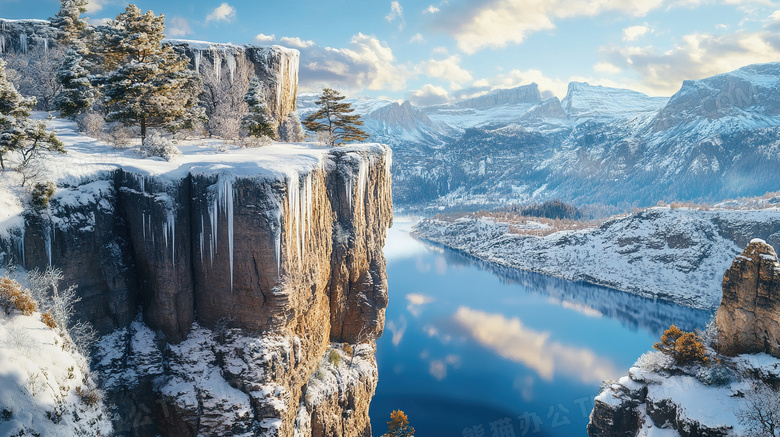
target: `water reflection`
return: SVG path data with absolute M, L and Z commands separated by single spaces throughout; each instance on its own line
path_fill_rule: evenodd
M 525 327 L 519 318 L 507 318 L 500 314 L 491 314 L 460 306 L 453 319 L 467 330 L 472 337 L 485 347 L 494 351 L 497 355 L 523 364 L 533 369 L 543 379 L 553 381 L 556 372 L 574 377 L 584 383 L 599 383 L 604 380 L 617 378 L 621 373 L 610 360 L 599 357 L 590 349 L 566 345 L 550 339 L 552 333 L 536 331 Z
M 535 436 L 584 436 L 590 410 L 601 380 L 622 376 L 640 355 L 651 348 L 663 330 L 673 323 L 688 330 L 703 327 L 709 318 L 709 314 L 608 289 L 495 266 L 443 248 L 421 243 L 408 235 L 410 223 L 396 222 L 388 237 L 387 255 L 390 302 L 387 312 L 386 334 L 378 341 L 379 386 L 370 408 L 375 435 L 384 434 L 390 411 L 400 408 L 406 412 L 420 436 L 462 436 L 483 429 L 486 436 L 492 435 L 492 426 L 514 426 L 515 435 L 523 435 L 522 417 L 533 417 L 540 430 Z M 569 411 L 566 426 L 554 426 L 561 411 Z

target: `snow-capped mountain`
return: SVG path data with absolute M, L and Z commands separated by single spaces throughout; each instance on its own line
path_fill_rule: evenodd
M 365 129 L 375 140 L 388 143 L 395 149 L 394 198 L 399 207 L 425 206 L 436 209 L 480 208 L 542 200 L 555 197 L 581 204 L 604 203 L 625 206 L 654 204 L 659 200 L 713 201 L 731 197 L 762 195 L 780 186 L 780 63 L 750 65 L 735 71 L 699 80 L 686 81 L 672 98 L 648 96 L 639 92 L 572 82 L 564 99 L 542 99 L 536 84 L 505 90 L 496 90 L 483 96 L 447 104 L 423 107 L 383 100 L 351 100 L 358 114 L 363 115 Z M 313 109 L 314 97 L 298 99 L 302 114 Z

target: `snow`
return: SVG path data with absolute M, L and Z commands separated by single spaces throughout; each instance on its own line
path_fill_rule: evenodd
M 64 346 L 66 340 L 41 322 L 39 312 L 27 317 L 17 313 L 9 315 L 2 313 L 0 317 L 0 410 L 11 411 L 11 420 L 0 421 L 0 435 L 25 434 L 68 436 L 85 435 L 110 435 L 112 429 L 108 411 L 101 401 L 95 406 L 88 405 L 75 390 L 87 390 L 88 385 L 94 386 L 89 373 L 86 358 Z M 58 418 L 57 423 L 49 418 L 50 414 Z
M 412 230 L 415 236 L 463 251 L 483 260 L 509 267 L 533 271 L 570 280 L 580 280 L 649 297 L 661 298 L 699 309 L 713 309 L 718 306 L 722 292 L 722 276 L 743 249 L 722 235 L 721 230 L 724 224 L 737 228 L 750 229 L 750 225 L 773 223 L 780 219 L 779 209 L 747 210 L 741 211 L 652 208 L 643 212 L 626 217 L 609 221 L 596 228 L 572 231 L 559 231 L 543 237 L 517 234 L 510 229 L 510 224 L 469 217 L 464 217 L 454 221 L 434 218 L 422 221 Z

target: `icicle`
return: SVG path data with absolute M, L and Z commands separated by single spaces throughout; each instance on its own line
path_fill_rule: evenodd
M 25 54 L 27 53 L 28 45 L 28 38 L 26 34 L 22 32 L 19 36 L 20 42 L 20 46 L 21 52 Z
M 17 250 L 19 253 L 22 259 L 22 267 L 26 268 L 25 249 L 24 241 L 25 237 L 25 227 L 24 224 L 21 228 L 21 237 L 16 242 Z
M 0 35 L 0 54 L 4 53 L 6 43 L 5 39 L 5 35 Z
M 301 231 L 301 218 L 299 177 L 297 173 L 288 176 L 288 188 L 287 192 L 288 202 L 289 228 L 294 234 L 294 241 L 299 261 L 300 263 L 301 257 L 300 237 Z
M 275 250 L 277 266 L 277 276 L 279 276 L 281 272 L 281 231 L 282 209 L 281 203 L 277 208 L 276 213 L 276 224 L 277 224 L 275 236 Z
M 227 53 L 226 56 L 226 61 L 228 69 L 229 69 L 231 85 L 233 83 L 236 70 L 236 60 L 233 54 L 231 53 Z
M 43 38 L 44 48 L 44 52 L 48 57 L 49 46 L 49 42 L 48 38 Z
M 217 81 L 217 82 L 221 81 L 221 71 L 222 61 L 221 56 L 219 51 L 212 51 L 213 55 L 214 71 Z
M 194 61 L 195 71 L 199 73 L 199 69 L 202 59 L 202 51 L 199 49 L 194 49 Z
M 215 193 L 213 201 L 209 209 L 209 215 L 212 235 L 210 247 L 211 255 L 211 262 L 213 266 L 213 253 L 218 247 L 218 223 L 220 211 L 225 214 L 227 221 L 228 242 L 231 285 L 231 292 L 233 287 L 234 267 L 234 225 L 234 207 L 233 178 L 228 176 L 222 176 L 214 186 Z
M 358 200 L 359 204 L 358 207 L 364 207 L 365 199 L 367 180 L 368 167 L 369 163 L 368 159 L 361 159 L 360 161 L 358 175 Z
M 169 211 L 167 215 L 167 220 L 165 226 L 165 235 L 166 247 L 168 247 L 168 231 L 171 235 L 171 242 L 172 264 L 175 268 L 175 218 L 173 212 Z
M 46 233 L 44 236 L 45 249 L 47 254 L 48 262 L 49 267 L 52 267 L 52 232 L 53 232 L 51 223 L 47 228 Z
M 204 221 L 203 216 L 201 216 L 200 247 L 200 258 L 201 264 L 203 263 L 204 249 Z
M 142 212 L 142 224 L 143 240 L 145 243 L 146 239 L 146 225 L 145 214 L 146 213 Z

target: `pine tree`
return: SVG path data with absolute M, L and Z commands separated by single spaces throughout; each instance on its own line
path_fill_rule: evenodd
M 362 141 L 370 137 L 365 132 L 357 127 L 364 124 L 358 115 L 351 115 L 354 110 L 349 103 L 343 102 L 346 97 L 331 88 L 325 88 L 316 103 L 320 108 L 315 112 L 308 116 L 303 123 L 307 130 L 317 133 L 326 133 L 326 141 L 329 145 L 334 146 L 353 141 Z
M 61 7 L 55 17 L 50 19 L 52 25 L 60 30 L 60 34 L 57 41 L 65 45 L 69 44 L 72 40 L 80 38 L 82 32 L 86 27 L 86 22 L 82 19 L 80 15 L 86 12 L 86 7 L 89 0 L 61 0 Z
M 388 432 L 382 437 L 413 437 L 415 432 L 414 428 L 410 426 L 407 415 L 401 410 L 391 412 L 391 419 L 388 423 Z
M 250 136 L 261 137 L 263 136 L 273 138 L 276 136 L 275 128 L 275 123 L 266 104 L 264 96 L 262 83 L 257 77 L 253 77 L 250 83 L 249 89 L 244 97 L 249 113 L 244 116 L 242 125 L 248 132 Z
M 5 170 L 5 156 L 9 153 L 18 152 L 22 158 L 22 165 L 26 164 L 45 150 L 66 153 L 63 146 L 54 133 L 47 132 L 43 122 L 29 119 L 30 113 L 35 105 L 35 99 L 27 99 L 17 92 L 14 86 L 7 79 L 5 72 L 5 62 L 0 59 L 0 169 Z
M 63 117 L 73 117 L 92 107 L 100 94 L 90 81 L 90 63 L 85 56 L 87 49 L 82 41 L 74 41 L 73 45 L 69 48 L 63 63 L 57 72 L 57 78 L 63 88 L 54 100 L 54 104 Z
M 157 16 L 151 11 L 142 14 L 138 7 L 132 4 L 112 22 L 117 32 L 116 37 L 111 40 L 107 52 L 111 59 L 122 59 L 116 69 L 105 75 L 103 83 L 109 111 L 107 121 L 119 121 L 128 126 L 140 125 L 142 139 L 146 139 L 147 129 L 151 127 L 160 127 L 173 131 L 190 127 L 197 121 L 205 119 L 203 109 L 197 106 L 200 89 L 200 77 L 187 68 L 189 61 L 186 57 L 176 54 L 170 44 L 163 44 L 164 15 Z

